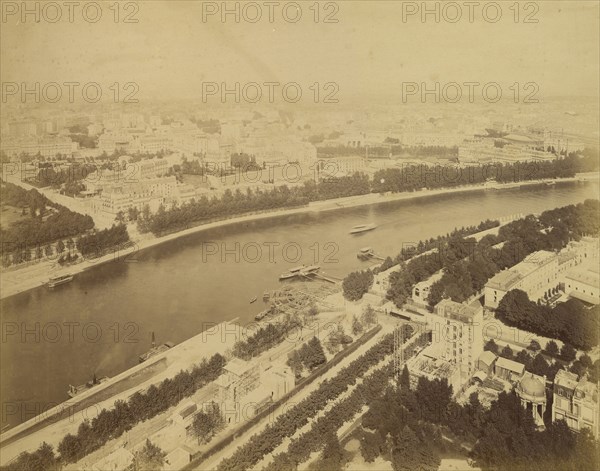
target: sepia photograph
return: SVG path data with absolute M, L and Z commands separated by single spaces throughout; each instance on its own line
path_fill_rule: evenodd
M 474 1 L 321 0 L 202 1 L 198 0 L 0 1 L 0 471 L 598 471 L 600 465 L 600 0 Z

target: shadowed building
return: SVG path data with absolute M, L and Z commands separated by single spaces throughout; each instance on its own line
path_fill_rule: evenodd
M 579 379 L 576 374 L 563 370 L 557 372 L 554 383 L 552 414 L 552 421 L 565 420 L 567 424 L 572 430 L 579 431 L 586 427 L 590 428 L 595 437 L 598 438 L 599 434 L 599 428 L 598 387 L 595 383 L 588 382 L 585 378 Z

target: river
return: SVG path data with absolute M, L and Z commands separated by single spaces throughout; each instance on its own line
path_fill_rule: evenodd
M 396 255 L 403 245 L 449 232 L 452 228 L 476 224 L 485 219 L 496 219 L 518 213 L 531 213 L 579 202 L 587 198 L 598 198 L 598 182 L 579 183 L 559 183 L 552 187 L 543 186 L 436 196 L 318 213 L 291 215 L 201 232 L 148 249 L 125 260 L 102 265 L 77 275 L 73 282 L 51 290 L 39 288 L 4 299 L 0 303 L 2 318 L 1 368 L 2 428 L 15 425 L 68 398 L 66 392 L 69 384 L 82 384 L 94 374 L 113 376 L 137 363 L 139 355 L 149 349 L 151 332 L 155 332 L 157 342 L 180 342 L 198 333 L 210 324 L 238 317 L 242 323 L 249 322 L 263 308 L 262 291 L 278 288 L 278 274 L 293 266 L 318 263 L 326 273 L 339 277 L 371 263 L 357 260 L 356 253 L 361 247 L 370 246 L 380 255 Z M 352 226 L 371 222 L 377 224 L 377 230 L 354 236 L 347 233 Z M 250 304 L 255 296 L 259 301 Z

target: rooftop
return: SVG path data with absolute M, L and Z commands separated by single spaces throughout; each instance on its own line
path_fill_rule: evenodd
M 481 361 L 489 365 L 498 357 L 492 352 L 490 351 L 484 351 L 479 357 L 479 361 Z
M 499 357 L 496 362 L 496 366 L 519 374 L 523 374 L 525 366 L 523 364 L 501 357 Z
M 519 281 L 538 269 L 540 267 L 548 263 L 557 258 L 555 253 L 547 251 L 538 251 L 529 255 L 521 262 L 509 269 L 503 271 L 497 274 L 489 280 L 486 286 L 493 288 L 498 288 L 504 290 L 508 290 Z
M 600 288 L 600 274 L 597 267 L 586 266 L 582 266 L 573 269 L 567 272 L 566 277 L 567 278 L 596 288 Z
M 524 376 L 519 382 L 517 386 L 517 390 L 530 396 L 545 398 L 545 378 L 528 372 Z

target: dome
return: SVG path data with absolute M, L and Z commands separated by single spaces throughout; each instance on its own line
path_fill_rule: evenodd
M 545 385 L 541 377 L 533 375 L 527 375 L 522 378 L 519 384 L 519 389 L 524 393 L 530 396 L 537 397 L 545 397 Z

